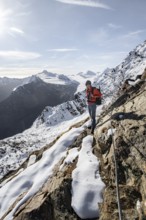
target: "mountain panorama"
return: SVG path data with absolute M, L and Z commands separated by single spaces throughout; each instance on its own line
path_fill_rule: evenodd
M 74 94 L 78 86 L 78 82 L 69 79 L 67 76 L 50 73 L 44 70 L 42 73 L 27 78 L 21 79 L 11 79 L 5 78 L 0 80 L 0 85 L 2 85 L 1 90 L 2 90 L 0 106 L 0 119 L 1 123 L 0 132 L 0 139 L 8 137 L 21 132 L 30 127 L 34 121 L 36 119 L 46 106 L 55 106 L 62 103 L 74 99 Z
M 5 77 L 0 79 L 0 119 L 1 123 L 0 132 L 0 220 L 77 220 L 82 219 L 105 220 L 116 220 L 120 219 L 127 220 L 142 220 L 146 219 L 146 88 L 146 76 L 142 75 L 146 65 L 146 41 L 130 52 L 123 62 L 114 68 L 108 68 L 102 73 L 94 73 L 90 71 L 69 77 L 45 71 L 34 76 L 23 79 L 10 79 Z M 85 96 L 85 80 L 90 79 L 96 87 L 100 87 L 103 97 L 102 105 L 97 106 L 97 124 L 93 136 L 89 128 L 90 122 Z

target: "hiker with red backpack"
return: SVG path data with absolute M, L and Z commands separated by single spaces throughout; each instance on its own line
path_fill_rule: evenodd
M 91 81 L 89 80 L 87 80 L 85 86 L 86 84 L 86 96 L 88 105 L 88 109 L 90 117 L 92 122 L 91 127 L 91 134 L 94 134 L 94 130 L 96 126 L 96 105 L 100 105 L 101 103 L 101 97 L 102 95 L 100 91 L 98 91 L 100 90 L 96 88 L 91 85 Z

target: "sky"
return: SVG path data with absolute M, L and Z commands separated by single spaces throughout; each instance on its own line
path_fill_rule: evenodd
M 69 75 L 90 70 L 97 72 L 102 71 L 108 67 L 111 68 L 119 64 L 128 54 L 132 50 L 139 44 L 146 40 L 146 16 L 145 12 L 146 4 L 146 0 L 40 0 L 0 0 L 0 77 L 6 76 L 11 77 L 23 77 L 41 72 L 45 69 L 51 72 L 60 73 Z

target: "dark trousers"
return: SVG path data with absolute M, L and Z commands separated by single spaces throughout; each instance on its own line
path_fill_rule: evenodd
M 91 127 L 92 131 L 94 131 L 96 124 L 96 104 L 94 103 L 90 103 L 92 104 L 88 104 L 88 108 L 89 114 L 91 118 L 91 123 L 92 121 Z

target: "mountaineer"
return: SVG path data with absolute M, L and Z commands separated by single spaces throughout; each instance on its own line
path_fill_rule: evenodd
M 102 104 L 100 103 L 101 101 L 101 97 L 102 95 L 100 91 L 98 91 L 100 90 L 96 88 L 91 85 L 91 81 L 89 80 L 87 80 L 85 84 L 86 86 L 86 96 L 88 105 L 88 109 L 91 120 L 91 134 L 94 134 L 94 130 L 96 125 L 96 105 Z

